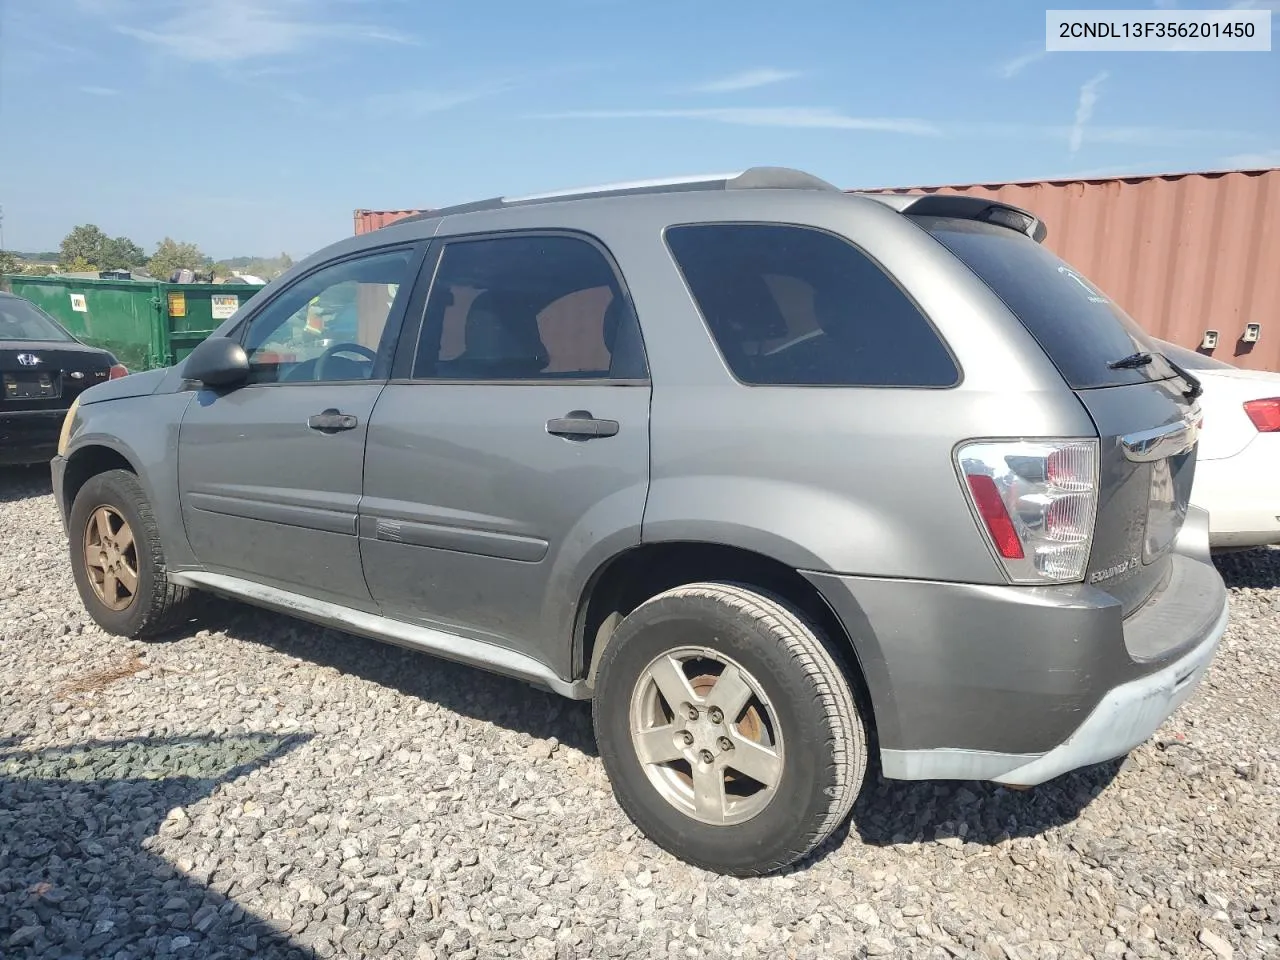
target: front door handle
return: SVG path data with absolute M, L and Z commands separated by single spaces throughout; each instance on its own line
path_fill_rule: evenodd
M 343 414 L 335 408 L 329 408 L 320 413 L 309 417 L 307 422 L 308 428 L 325 433 L 333 433 L 341 431 L 354 429 L 358 424 L 358 418 L 353 415 Z
M 589 411 L 581 410 L 569 411 L 565 417 L 548 420 L 546 424 L 546 430 L 548 434 L 574 440 L 585 440 L 616 435 L 619 431 L 618 421 L 594 418 Z

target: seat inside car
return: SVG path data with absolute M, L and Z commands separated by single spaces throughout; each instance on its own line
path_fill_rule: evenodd
M 639 327 L 626 301 L 615 291 L 604 314 L 603 323 L 603 336 L 606 347 L 610 354 L 609 376 L 614 379 L 644 379 L 647 375 L 646 357 Z
M 464 328 L 464 350 L 456 359 L 440 362 L 439 375 L 462 379 L 524 379 L 535 376 L 546 368 L 550 356 L 540 337 L 536 316 L 532 308 L 517 295 L 500 295 L 492 291 L 485 291 L 477 296 L 469 307 Z

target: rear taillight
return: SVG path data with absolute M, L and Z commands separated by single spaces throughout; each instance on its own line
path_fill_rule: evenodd
M 1245 411 L 1256 428 L 1260 432 L 1280 432 L 1280 398 L 1269 398 L 1249 401 L 1244 404 Z
M 956 457 L 975 513 L 1011 581 L 1019 583 L 1070 582 L 1083 579 L 1090 551 L 1097 505 L 1098 442 L 1094 440 L 1052 441 L 1011 440 L 974 442 L 959 447 Z
M 109 376 L 110 380 L 118 379 L 127 376 L 129 373 L 128 369 L 122 364 L 115 364 L 110 367 Z

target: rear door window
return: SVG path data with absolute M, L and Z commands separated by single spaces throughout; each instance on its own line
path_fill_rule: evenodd
M 956 256 L 1002 300 L 1037 341 L 1072 389 L 1086 389 L 1152 381 L 1177 375 L 1159 354 L 1157 347 L 1130 316 L 1074 268 L 1025 235 L 998 225 L 962 219 L 919 217 L 914 219 Z M 1152 361 L 1146 365 L 1112 368 L 1110 364 L 1139 353 L 1151 353 Z
M 939 335 L 907 295 L 877 264 L 843 238 L 812 228 L 788 225 L 736 223 L 673 226 L 666 230 L 666 241 L 720 351 L 736 379 L 748 384 L 901 387 L 951 387 L 959 381 L 959 370 Z

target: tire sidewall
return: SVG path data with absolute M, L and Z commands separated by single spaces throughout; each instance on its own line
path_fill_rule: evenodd
M 594 713 L 602 757 L 615 792 L 626 813 L 652 840 L 681 858 L 730 873 L 759 873 L 761 864 L 784 865 L 812 847 L 814 833 L 825 820 L 837 787 L 837 774 L 818 690 L 768 629 L 709 596 L 662 597 L 640 607 L 620 625 L 602 659 Z M 771 801 L 759 814 L 740 824 L 717 826 L 696 821 L 666 801 L 651 783 L 636 754 L 630 734 L 630 703 L 636 678 L 651 661 L 665 651 L 684 646 L 702 646 L 725 654 L 746 669 L 763 689 L 783 736 L 784 771 Z
M 68 520 L 68 527 L 73 575 L 84 606 L 94 620 L 108 632 L 124 636 L 136 635 L 144 625 L 156 590 L 155 563 L 147 525 L 141 511 L 143 506 L 135 483 L 128 485 L 114 471 L 92 477 L 82 486 L 75 499 Z M 122 611 L 111 610 L 98 597 L 92 586 L 84 554 L 84 537 L 88 522 L 94 511 L 103 506 L 111 507 L 122 515 L 132 529 L 138 564 L 138 587 L 131 605 Z

